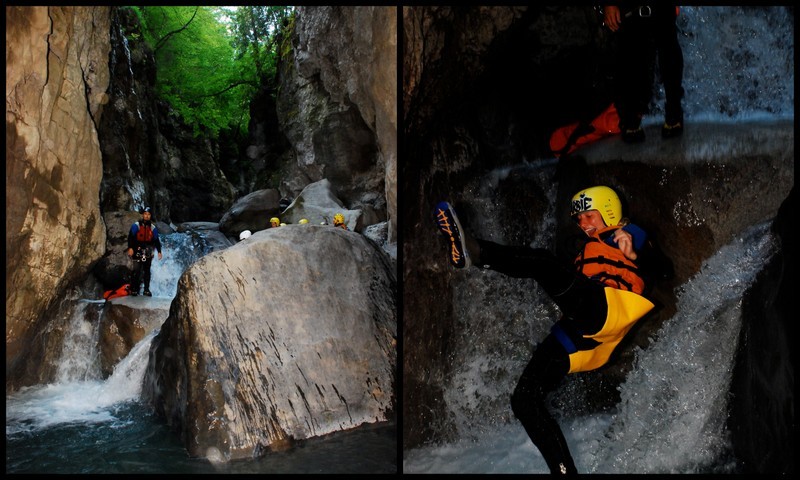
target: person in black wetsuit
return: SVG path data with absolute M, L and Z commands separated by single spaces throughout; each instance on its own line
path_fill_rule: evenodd
M 566 265 L 548 250 L 523 246 L 508 246 L 473 238 L 465 234 L 453 209 L 448 202 L 440 202 L 435 209 L 437 227 L 449 241 L 449 260 L 455 268 L 466 268 L 473 264 L 500 272 L 515 278 L 533 278 L 554 301 L 562 313 L 561 319 L 553 325 L 551 332 L 536 348 L 511 397 L 512 410 L 544 458 L 551 472 L 557 474 L 576 474 L 577 470 L 561 429 L 544 404 L 546 395 L 557 387 L 567 374 L 596 369 L 607 363 L 612 352 L 634 324 L 655 306 L 643 295 L 656 279 L 671 276 L 671 264 L 655 247 L 642 229 L 623 218 L 621 203 L 613 189 L 605 186 L 595 186 L 579 191 L 572 199 L 572 216 L 585 236 L 577 247 L 573 265 Z
M 677 6 L 670 4 L 654 4 L 647 6 L 622 4 L 618 6 L 606 5 L 602 6 L 603 22 L 616 36 L 615 74 L 614 101 L 619 115 L 622 138 L 626 143 L 637 143 L 645 140 L 644 130 L 640 127 L 642 116 L 647 111 L 653 92 L 654 68 L 657 56 L 659 71 L 665 94 L 665 119 L 662 129 L 662 138 L 676 137 L 683 133 L 683 111 L 681 102 L 685 92 L 682 85 L 684 64 L 682 52 L 677 35 L 676 19 L 678 14 Z
M 150 291 L 151 267 L 154 248 L 158 253 L 158 259 L 162 260 L 162 247 L 157 228 L 152 222 L 152 207 L 145 207 L 139 211 L 143 218 L 134 223 L 129 230 L 127 255 L 132 258 L 134 263 L 130 285 L 130 294 L 134 296 L 138 295 L 140 286 L 144 284 L 143 296 L 153 296 Z

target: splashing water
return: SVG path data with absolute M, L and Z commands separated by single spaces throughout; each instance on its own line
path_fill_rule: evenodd
M 149 348 L 153 338 L 158 333 L 154 330 L 135 346 L 127 357 L 116 366 L 112 375 L 106 380 L 68 380 L 57 383 L 23 388 L 6 397 L 6 436 L 41 430 L 60 424 L 113 422 L 118 419 L 114 416 L 114 407 L 123 403 L 137 400 L 140 396 Z
M 757 121 L 794 118 L 794 17 L 785 6 L 767 7 L 730 7 L 682 6 L 677 21 L 680 42 L 684 58 L 684 87 L 686 92 L 683 103 L 685 117 L 696 121 Z M 651 106 L 652 115 L 645 117 L 645 122 L 660 122 L 663 117 L 664 88 L 658 83 Z
M 608 437 L 612 441 L 604 445 L 597 457 L 607 464 L 602 470 L 611 472 L 694 473 L 717 469 L 725 470 L 733 466 L 719 463 L 729 449 L 726 426 L 728 404 L 727 399 L 741 324 L 741 299 L 761 268 L 775 251 L 775 243 L 766 223 L 750 229 L 745 236 L 723 248 L 703 265 L 701 272 L 685 284 L 678 301 L 678 312 L 662 326 L 657 339 L 646 351 L 638 350 L 635 368 L 620 387 L 621 397 L 618 414 L 614 415 Z

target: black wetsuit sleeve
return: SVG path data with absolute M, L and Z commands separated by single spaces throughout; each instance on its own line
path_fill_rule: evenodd
M 162 246 L 160 241 L 160 237 L 156 227 L 153 227 L 153 244 L 159 253 L 163 252 L 162 251 Z
M 136 236 L 135 231 L 134 233 L 134 228 L 137 224 L 133 224 L 130 229 L 129 231 L 128 240 L 128 248 L 134 249 L 135 250 L 137 245 Z

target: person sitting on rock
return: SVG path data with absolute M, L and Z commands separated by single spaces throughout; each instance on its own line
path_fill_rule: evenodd
M 453 209 L 448 202 L 440 202 L 435 209 L 437 229 L 448 238 L 448 255 L 450 263 L 457 268 L 466 268 L 474 264 L 481 268 L 494 270 L 515 278 L 533 278 L 558 306 L 563 316 L 551 327 L 551 332 L 536 348 L 521 376 L 511 397 L 511 409 L 543 456 L 552 474 L 573 474 L 577 471 L 562 431 L 545 406 L 545 396 L 556 388 L 567 374 L 594 370 L 606 364 L 612 352 L 634 324 L 655 306 L 644 295 L 654 280 L 669 277 L 671 264 L 651 243 L 642 229 L 623 218 L 621 202 L 615 191 L 607 186 L 595 186 L 579 191 L 572 199 L 571 215 L 585 236 L 576 246 L 573 265 L 568 265 L 548 250 L 523 246 L 509 246 L 472 238 L 465 234 Z
M 151 222 L 152 211 L 151 207 L 140 208 L 141 219 L 133 224 L 129 232 L 127 255 L 133 259 L 134 263 L 130 285 L 130 295 L 137 296 L 142 282 L 144 285 L 143 295 L 152 296 L 150 289 L 151 265 L 154 248 L 158 253 L 158 259 L 162 260 L 162 248 L 157 227 Z

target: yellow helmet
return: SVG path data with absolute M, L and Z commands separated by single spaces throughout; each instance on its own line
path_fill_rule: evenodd
M 334 215 L 333 222 L 334 220 L 334 225 L 339 225 L 344 223 L 345 221 L 344 215 L 341 213 L 337 213 Z
M 606 226 L 616 226 L 622 219 L 622 207 L 620 199 L 614 190 L 606 186 L 593 186 L 580 191 L 573 196 L 571 202 L 571 215 L 574 216 L 580 213 L 592 210 L 597 210 L 600 214 L 605 222 Z
M 307 220 L 309 219 L 304 218 L 300 219 L 298 223 L 301 224 L 306 224 L 310 221 Z
M 270 224 L 280 224 L 280 221 L 278 217 L 272 217 L 270 220 Z

